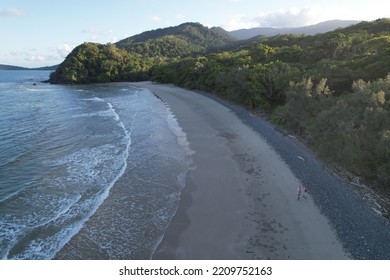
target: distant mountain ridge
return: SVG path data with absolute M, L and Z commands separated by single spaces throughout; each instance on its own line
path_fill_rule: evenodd
M 27 68 L 23 67 L 8 65 L 0 64 L 0 70 L 27 70 Z
M 68 83 L 73 84 L 98 82 L 135 81 L 149 79 L 159 66 L 172 60 L 184 60 L 193 57 L 207 55 L 211 53 L 230 52 L 239 49 L 247 49 L 250 53 L 256 44 L 265 44 L 272 48 L 280 48 L 285 47 L 286 53 L 282 54 L 282 48 L 278 52 L 278 57 L 274 56 L 275 60 L 283 60 L 287 62 L 294 62 L 306 61 L 310 58 L 319 59 L 325 56 L 334 59 L 343 54 L 365 55 L 368 51 L 372 53 L 383 52 L 387 46 L 387 37 L 373 38 L 371 34 L 388 34 L 389 19 L 381 19 L 371 22 L 362 22 L 353 25 L 354 21 L 331 21 L 311 26 L 295 29 L 291 28 L 285 29 L 273 29 L 280 33 L 285 32 L 285 34 L 270 36 L 256 36 L 250 39 L 240 40 L 221 28 L 209 28 L 197 23 L 188 22 L 177 26 L 147 31 L 122 40 L 114 44 L 84 43 L 75 48 L 51 75 L 50 82 L 55 83 Z M 315 33 L 318 34 L 314 36 L 290 34 L 295 33 Z M 382 73 L 388 67 L 380 67 L 376 73 Z M 354 41 L 348 41 L 346 37 L 359 37 Z M 199 63 L 198 71 L 202 71 L 202 63 Z M 310 45 L 315 49 L 309 50 L 305 48 Z M 340 25 L 347 25 L 346 29 L 339 27 Z M 330 32 L 324 32 L 330 29 L 337 29 Z M 295 45 L 295 49 L 287 50 Z M 301 56 L 303 52 L 307 52 L 305 56 Z M 355 66 L 362 68 L 361 64 Z M 355 35 L 362 33 L 367 35 Z
M 8 65 L 0 64 L 0 70 L 56 70 L 59 65 L 48 66 L 35 68 L 20 67 L 18 66 Z
M 313 35 L 326 32 L 333 31 L 339 28 L 344 28 L 349 26 L 361 22 L 356 20 L 333 20 L 329 21 L 325 21 L 314 25 L 305 26 L 303 27 L 291 28 L 272 28 L 262 27 L 247 29 L 241 29 L 229 32 L 232 36 L 238 40 L 244 40 L 249 39 L 253 37 L 260 36 L 273 36 L 283 34 L 296 34 Z
M 118 48 L 123 49 L 129 52 L 134 52 L 142 55 L 153 56 L 177 57 L 178 56 L 183 57 L 191 54 L 204 52 L 213 49 L 217 49 L 226 46 L 226 44 L 235 40 L 235 38 L 228 32 L 218 27 L 207 28 L 199 23 L 184 23 L 178 26 L 171 27 L 147 31 L 140 34 L 129 37 L 120 41 L 115 44 Z
M 312 35 L 329 32 L 339 28 L 343 28 L 360 22 L 353 20 L 333 20 L 323 22 L 313 25 L 295 28 L 262 28 L 242 29 L 229 32 L 220 27 L 207 28 L 199 23 L 186 23 L 176 26 L 148 31 L 126 38 L 114 44 L 119 48 L 131 52 L 137 53 L 141 55 L 151 56 L 182 57 L 187 55 L 209 51 L 220 51 L 230 43 L 235 41 L 246 40 L 258 36 L 273 36 L 281 34 L 297 34 Z M 59 65 L 31 68 L 0 64 L 0 70 L 56 70 Z

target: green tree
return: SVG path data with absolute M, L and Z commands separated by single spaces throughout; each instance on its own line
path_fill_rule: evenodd
M 389 184 L 390 180 L 390 87 L 390 74 L 384 79 L 380 79 L 374 82 L 365 82 L 361 80 L 354 82 L 352 93 L 339 97 L 337 103 L 320 113 L 316 122 L 317 126 L 313 124 L 309 130 L 316 140 L 313 144 L 322 156 L 339 163 L 349 170 L 367 179 L 379 181 L 382 185 Z M 331 125 L 321 125 L 324 123 L 331 123 Z
M 283 123 L 286 127 L 303 136 L 306 132 L 308 124 L 320 113 L 326 100 L 332 94 L 326 83 L 326 79 L 321 79 L 318 83 L 314 83 L 311 78 L 303 78 L 301 82 L 296 83 L 294 82 L 290 82 L 289 88 L 286 93 L 286 105 L 280 108 L 275 112 L 274 116 L 279 119 L 279 122 Z

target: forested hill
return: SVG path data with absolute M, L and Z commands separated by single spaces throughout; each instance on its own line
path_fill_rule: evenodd
M 212 28 L 208 28 L 198 23 L 185 23 L 175 27 L 171 27 L 149 31 L 130 37 L 120 41 L 115 44 L 118 48 L 124 49 L 129 52 L 134 52 L 148 57 L 162 56 L 171 58 L 176 57 L 182 57 L 194 54 L 195 53 L 203 53 L 210 50 L 216 50 L 219 48 L 226 46 L 226 44 L 234 40 L 232 36 L 227 32 L 221 28 L 214 27 Z
M 212 52 L 229 56 L 223 51 L 229 51 L 230 55 L 247 61 L 246 65 L 251 66 L 258 64 L 266 65 L 272 62 L 284 63 L 299 73 L 317 77 L 327 78 L 331 88 L 339 93 L 350 89 L 353 81 L 361 78 L 367 81 L 383 77 L 389 72 L 389 41 L 390 19 L 382 19 L 371 22 L 364 22 L 345 28 L 326 33 L 313 36 L 297 35 L 280 35 L 269 37 L 253 38 L 249 40 L 235 41 L 227 32 L 220 28 L 207 28 L 198 23 L 186 23 L 178 26 L 148 31 L 128 38 L 113 44 L 104 45 L 92 43 L 84 43 L 73 50 L 53 74 L 49 81 L 53 83 L 80 83 L 122 81 L 132 81 L 155 78 L 163 81 L 170 75 L 161 76 L 158 70 L 165 69 L 168 63 L 185 58 L 207 55 Z M 205 89 L 214 90 L 213 86 L 204 85 Z M 270 96 L 275 96 L 271 91 Z M 215 61 L 219 63 L 224 61 Z
M 390 192 L 390 19 L 381 19 L 371 22 L 363 22 L 353 26 L 314 36 L 294 35 L 281 35 L 270 37 L 255 38 L 248 41 L 241 41 L 234 50 L 183 59 L 164 63 L 154 68 L 151 77 L 154 81 L 207 91 L 265 115 L 277 125 L 282 127 L 290 133 L 298 136 L 317 153 L 319 157 L 335 166 L 345 169 Z
M 144 32 L 138 35 L 133 36 L 120 41 L 115 44 L 109 44 L 105 45 L 93 43 L 85 43 L 75 48 L 68 56 L 65 60 L 51 76 L 49 81 L 52 83 L 64 83 L 68 84 L 81 83 L 123 81 L 135 81 L 139 80 L 150 79 L 150 72 L 153 67 L 172 59 L 178 59 L 197 54 L 201 54 L 222 49 L 234 41 L 229 33 L 220 28 L 207 28 L 198 23 L 185 23 L 178 26 Z

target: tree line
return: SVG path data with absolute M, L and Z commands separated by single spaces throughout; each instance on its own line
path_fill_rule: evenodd
M 181 25 L 177 28 L 163 29 L 138 35 L 116 44 L 105 45 L 86 43 L 76 48 L 50 77 L 50 81 L 56 83 L 79 83 L 150 80 L 163 83 L 173 83 L 179 86 L 210 92 L 266 116 L 276 124 L 298 135 L 325 160 L 335 163 L 381 187 L 389 189 L 390 183 L 390 115 L 389 111 L 390 91 L 390 19 L 381 19 L 373 22 L 363 22 L 353 26 L 314 36 L 294 35 L 282 35 L 256 38 L 245 41 L 233 41 L 220 30 L 211 30 L 198 24 Z

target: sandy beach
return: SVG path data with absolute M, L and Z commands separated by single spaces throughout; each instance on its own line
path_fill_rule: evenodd
M 153 259 L 331 259 L 344 259 L 349 258 L 328 221 L 321 213 L 311 196 L 297 200 L 296 188 L 301 183 L 272 147 L 256 132 L 241 121 L 230 109 L 211 99 L 197 93 L 170 85 L 162 85 L 145 82 L 134 84 L 149 89 L 161 98 L 171 109 L 185 133 L 192 152 L 189 156 L 191 165 L 187 175 L 186 186 L 182 193 L 179 207 L 169 226 L 161 243 L 154 255 Z

